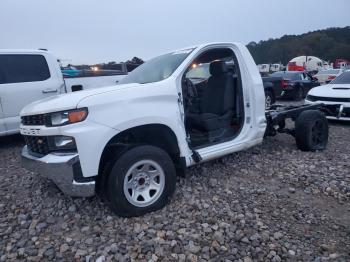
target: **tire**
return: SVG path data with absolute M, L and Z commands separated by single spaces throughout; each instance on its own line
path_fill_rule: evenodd
M 265 108 L 269 108 L 271 105 L 275 103 L 275 101 L 273 93 L 270 91 L 265 91 Z
M 172 160 L 164 150 L 154 146 L 143 145 L 131 148 L 120 156 L 113 164 L 106 183 L 105 188 L 108 204 L 115 214 L 124 217 L 140 216 L 149 212 L 155 211 L 165 206 L 170 200 L 175 190 L 176 184 L 176 171 Z
M 294 100 L 299 101 L 303 99 L 304 93 L 302 88 L 301 87 L 297 87 L 294 93 L 294 97 L 293 95 Z
M 297 146 L 300 150 L 305 151 L 310 151 L 323 150 L 326 148 L 328 141 L 328 124 L 327 120 L 323 114 L 319 111 L 315 110 L 308 110 L 301 113 L 296 120 L 295 125 L 295 137 Z

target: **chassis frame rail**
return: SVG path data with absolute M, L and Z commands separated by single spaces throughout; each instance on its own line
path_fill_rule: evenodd
M 286 119 L 290 119 L 294 122 L 303 111 L 312 110 L 318 110 L 328 115 L 334 116 L 338 118 L 341 116 L 343 108 L 342 104 L 326 105 L 320 102 L 315 104 L 296 106 L 285 106 L 276 104 L 267 109 L 266 112 L 267 127 L 266 129 L 265 136 L 273 136 L 279 133 L 287 133 L 293 136 L 295 135 L 295 128 L 286 128 Z

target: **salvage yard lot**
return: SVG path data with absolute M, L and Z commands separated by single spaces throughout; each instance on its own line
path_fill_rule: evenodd
M 141 217 L 128 219 L 116 217 L 97 197 L 86 199 L 75 199 L 64 195 L 49 181 L 20 167 L 20 150 L 24 143 L 19 136 L 0 139 L 0 261 L 17 260 L 55 260 L 70 261 L 76 259 L 94 261 L 98 258 L 109 260 L 186 260 L 212 260 L 275 261 L 293 260 L 320 261 L 322 257 L 335 261 L 350 261 L 350 123 L 331 122 L 328 150 L 314 153 L 298 151 L 292 136 L 282 135 L 267 138 L 262 145 L 189 169 L 186 179 L 179 179 L 176 192 L 170 204 L 161 210 Z

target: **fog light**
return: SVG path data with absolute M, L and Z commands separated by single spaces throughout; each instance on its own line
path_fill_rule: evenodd
M 55 145 L 57 148 L 70 146 L 74 144 L 74 139 L 71 137 L 63 136 L 59 136 L 61 137 L 55 137 L 54 139 Z
M 75 141 L 73 137 L 65 136 L 54 136 L 50 138 L 50 149 L 54 151 L 57 150 L 74 150 L 76 149 L 76 145 Z

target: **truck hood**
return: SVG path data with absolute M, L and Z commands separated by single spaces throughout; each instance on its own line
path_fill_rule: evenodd
M 319 86 L 314 88 L 309 91 L 308 95 L 323 97 L 345 98 L 350 98 L 350 84 L 329 84 L 327 85 Z
M 23 108 L 20 114 L 20 116 L 41 114 L 62 111 L 66 110 L 75 109 L 81 100 L 85 99 L 85 98 L 105 93 L 112 92 L 119 92 L 124 89 L 136 86 L 140 84 L 135 83 L 133 84 L 115 85 L 101 88 L 91 89 L 84 91 L 79 91 L 71 93 L 64 94 L 52 96 L 41 100 L 36 101 L 28 105 Z

